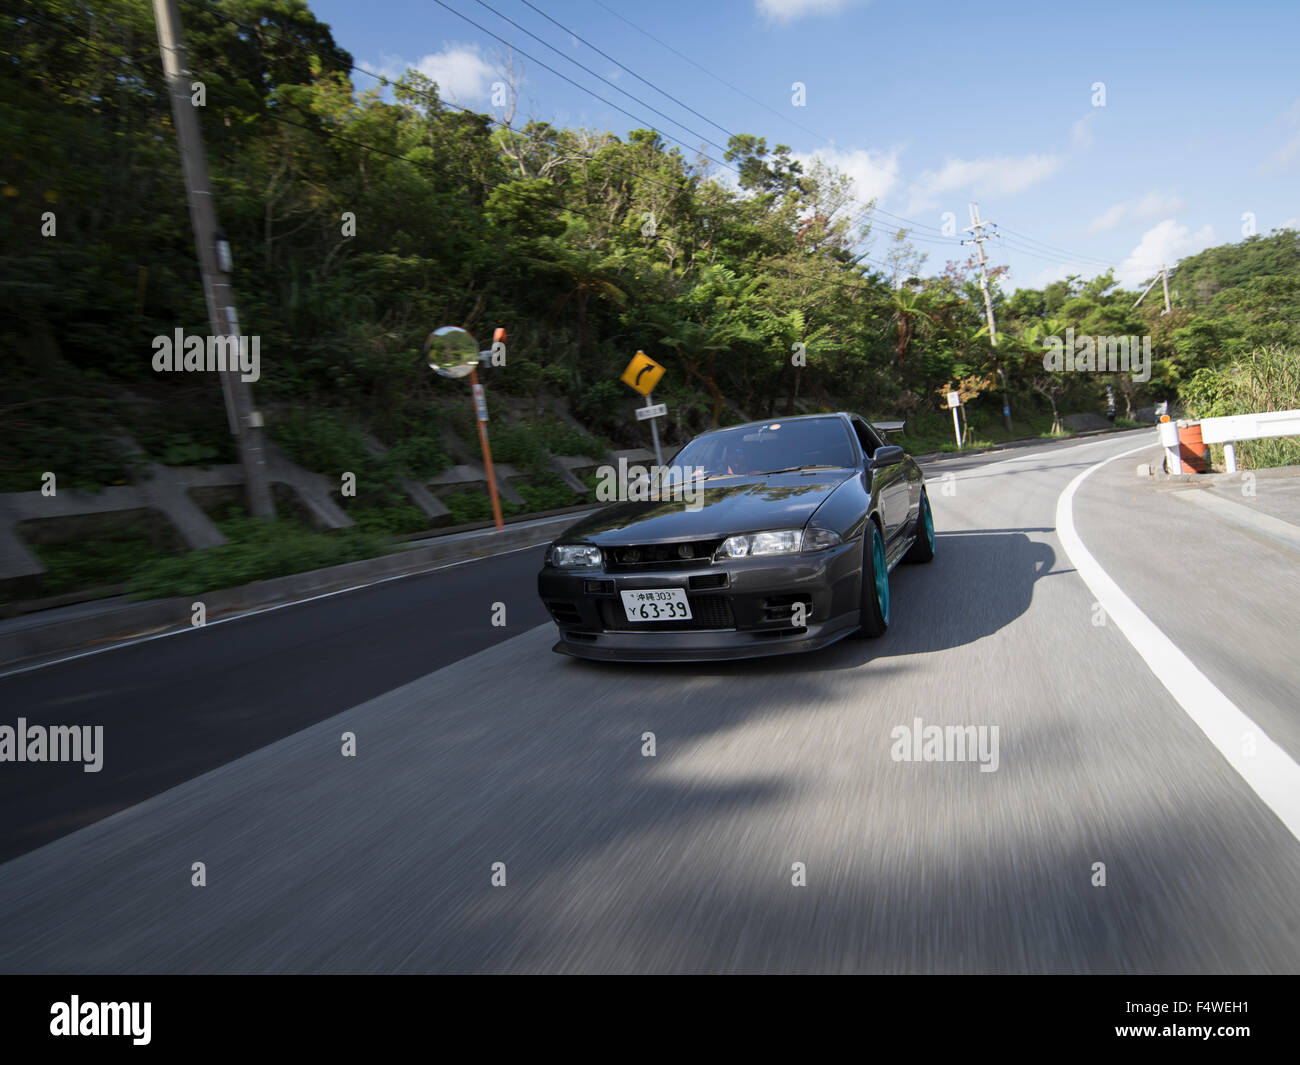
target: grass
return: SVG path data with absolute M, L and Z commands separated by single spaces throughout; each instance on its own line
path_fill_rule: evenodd
M 493 520 L 491 504 L 486 487 L 478 488 L 465 487 L 452 490 L 441 496 L 441 502 L 451 511 L 451 524 L 457 525 L 484 522 Z M 521 508 L 501 498 L 500 504 L 503 517 L 512 516 L 519 513 Z
M 43 582 L 43 594 L 52 596 L 75 591 L 81 591 L 125 582 L 140 564 L 140 560 L 160 552 L 147 532 L 137 529 L 120 529 L 99 534 L 92 540 L 82 540 L 57 544 L 34 544 L 32 549 L 47 570 Z
M 517 491 L 524 498 L 527 512 L 537 512 L 568 507 L 579 501 L 575 497 L 572 489 L 557 476 L 552 475 L 546 478 L 533 477 L 527 484 L 517 486 Z
M 1008 431 L 1000 418 L 983 411 L 968 412 L 968 428 L 962 450 L 990 447 L 1013 440 L 1031 438 L 1058 439 L 1052 432 L 1052 419 L 1050 414 L 1013 415 L 1012 430 Z M 911 455 L 933 452 L 958 452 L 951 415 L 908 419 L 906 434 L 890 436 L 890 442 L 899 444 Z
M 241 517 L 218 524 L 229 542 L 225 545 L 172 557 L 153 558 L 136 566 L 130 578 L 129 596 L 135 600 L 203 594 L 248 583 L 369 558 L 385 554 L 390 547 L 386 538 L 364 530 L 354 529 L 323 533 L 280 521 L 273 522 Z

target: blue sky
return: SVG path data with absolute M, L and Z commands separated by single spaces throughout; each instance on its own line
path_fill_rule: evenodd
M 652 123 L 694 156 L 701 148 L 720 162 L 724 131 L 753 133 L 790 146 L 802 159 L 819 155 L 854 177 L 858 196 L 917 223 L 915 248 L 928 254 L 923 273 L 969 253 L 943 234 L 946 223 L 967 227 L 972 198 L 1004 235 L 986 245 L 993 262 L 1011 267 L 1008 288 L 1040 285 L 1071 272 L 1092 277 L 1110 263 L 1130 288 L 1167 262 L 1214 244 L 1239 241 L 1252 220 L 1257 232 L 1300 227 L 1300 8 L 1296 0 L 1157 3 L 959 3 L 946 0 L 531 0 L 535 7 L 705 117 L 694 116 L 516 0 L 465 0 L 308 0 L 358 65 L 391 74 L 412 66 L 437 79 L 445 97 L 489 113 L 503 45 L 453 12 L 458 12 L 646 121 L 634 120 L 520 55 L 523 76 L 517 126 L 531 118 L 625 134 Z M 870 255 L 882 258 L 897 219 L 880 213 Z M 571 57 L 638 98 L 631 100 L 568 61 Z M 499 16 L 506 16 L 560 50 L 557 54 Z M 804 85 L 804 106 L 794 104 L 796 81 Z M 655 115 L 652 106 L 695 132 Z M 358 89 L 374 84 L 357 73 Z

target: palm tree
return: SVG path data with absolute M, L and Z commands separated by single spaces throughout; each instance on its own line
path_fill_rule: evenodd
M 891 319 L 897 326 L 895 365 L 900 367 L 906 358 L 913 340 L 918 322 L 932 322 L 935 317 L 934 299 L 930 293 L 917 286 L 914 278 L 894 289 L 890 299 Z
M 678 352 L 688 382 L 698 379 L 708 390 L 712 399 L 712 426 L 716 428 L 725 398 L 717 382 L 715 364 L 716 356 L 740 339 L 748 339 L 746 331 L 735 323 L 727 323 L 720 327 L 679 319 L 665 330 L 660 342 Z
M 580 351 L 589 349 L 590 337 L 588 322 L 589 303 L 592 297 L 604 298 L 620 304 L 626 300 L 626 293 L 617 282 L 620 278 L 615 260 L 594 249 L 567 244 L 561 239 L 546 237 L 538 242 L 546 257 L 529 257 L 528 261 L 542 271 L 558 275 L 563 279 L 563 293 L 549 316 L 553 326 L 566 305 L 572 300 L 575 307 L 578 322 Z

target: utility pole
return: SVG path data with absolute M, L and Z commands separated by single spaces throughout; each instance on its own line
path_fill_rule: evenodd
M 969 206 L 972 224 L 963 230 L 973 233 L 973 239 L 960 241 L 962 245 L 975 244 L 977 248 L 978 260 L 980 271 L 980 284 L 983 294 L 991 343 L 995 348 L 997 344 L 997 334 L 988 279 L 983 241 L 990 239 L 982 232 L 985 227 L 994 226 L 995 223 L 980 221 L 978 203 L 971 202 Z M 1009 400 L 1005 373 L 999 358 L 996 363 L 997 371 L 1002 385 L 1004 400 L 1003 413 L 1005 429 L 1012 431 Z
M 213 337 L 239 338 L 238 321 L 228 274 L 230 268 L 228 254 L 218 255 L 219 232 L 196 108 L 192 101 L 191 73 L 186 62 L 177 0 L 153 0 L 160 50 L 178 139 L 189 209 Z M 254 409 L 249 382 L 241 379 L 237 358 L 234 367 L 219 371 L 230 428 L 239 452 L 249 512 L 257 518 L 274 518 L 275 512 L 267 477 L 260 414 Z
M 1161 271 L 1151 282 L 1135 302 L 1133 306 L 1135 308 L 1139 305 L 1154 286 L 1157 279 L 1163 281 L 1163 291 L 1165 308 L 1161 316 L 1171 313 L 1171 306 L 1168 285 L 1168 271 L 1165 264 L 1162 263 Z

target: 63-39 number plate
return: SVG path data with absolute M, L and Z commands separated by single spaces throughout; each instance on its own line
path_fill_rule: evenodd
M 645 622 L 687 620 L 692 618 L 689 604 L 684 590 L 680 588 L 630 590 L 620 591 L 627 619 L 631 621 Z

